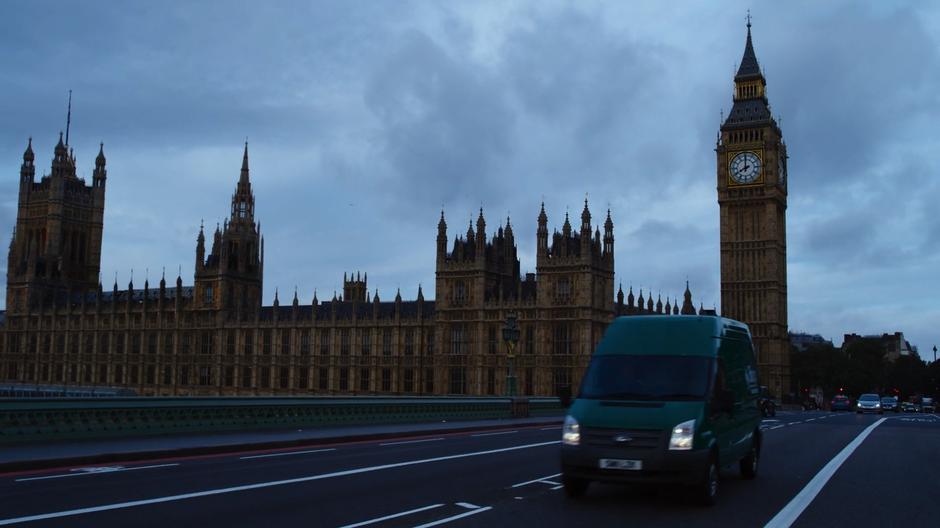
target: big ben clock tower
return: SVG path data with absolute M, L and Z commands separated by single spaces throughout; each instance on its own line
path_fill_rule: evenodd
M 787 318 L 786 218 L 787 198 L 787 156 L 781 130 L 771 114 L 766 93 L 766 81 L 761 71 L 752 45 L 750 20 L 748 21 L 746 47 L 734 81 L 733 107 L 726 120 L 722 123 L 717 147 L 717 187 L 720 210 L 721 315 L 746 322 L 752 331 L 762 382 L 778 397 L 789 390 L 789 348 Z

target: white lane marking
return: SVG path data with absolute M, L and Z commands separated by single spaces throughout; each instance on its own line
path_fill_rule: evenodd
M 517 430 L 514 430 L 510 431 L 506 431 L 486 433 L 474 434 L 470 436 L 474 437 L 480 437 L 500 435 L 510 434 L 514 434 L 520 432 Z
M 772 419 L 764 419 L 763 418 L 762 423 L 774 423 L 779 422 L 782 420 Z
M 845 461 L 871 433 L 879 425 L 887 419 L 882 417 L 863 431 L 821 469 L 799 493 L 765 525 L 765 528 L 787 528 L 793 524 L 819 493 L 828 481 Z
M 563 487 L 562 485 L 558 485 L 551 488 L 551 490 L 557 490 L 562 488 Z
M 240 460 L 263 458 L 294 455 L 316 453 L 322 452 L 335 451 L 337 448 L 327 448 L 323 449 L 320 449 L 301 451 L 268 454 L 239 457 Z
M 456 505 L 459 506 L 469 509 L 477 509 L 481 507 L 471 503 L 463 502 L 457 502 Z
M 408 515 L 441 507 L 444 505 L 442 504 L 435 504 L 428 506 L 414 509 L 369 520 L 364 521 L 353 524 L 345 525 L 339 528 L 355 528 L 388 520 Z
M 774 430 L 779 429 L 785 427 L 785 425 L 777 425 L 779 426 L 772 427 L 769 429 Z
M 546 480 L 540 480 L 539 483 L 541 483 L 549 485 L 556 486 L 560 485 L 560 483 L 554 481 Z
M 810 418 L 806 420 L 807 422 L 816 420 L 816 418 Z
M 35 515 L 4 519 L 0 519 L 0 526 L 9 525 L 40 520 L 66 517 L 90 513 L 135 507 L 139 506 L 183 500 L 187 499 L 287 485 L 358 474 L 410 466 L 514 451 L 560 444 L 560 440 L 452 455 L 367 467 L 283 480 L 265 482 L 211 490 L 125 502 Z
M 488 511 L 492 509 L 492 507 L 485 507 L 469 511 L 464 513 L 441 519 L 428 523 L 417 526 L 413 528 L 428 528 L 433 526 L 437 526 L 443 524 L 466 517 L 474 515 Z
M 791 422 L 786 425 L 795 425 L 800 423 L 802 422 Z
M 382 446 L 390 446 L 410 444 L 440 441 L 444 440 L 444 438 L 433 438 L 427 439 L 394 442 L 382 443 L 378 445 Z
M 547 427 L 539 429 L 542 431 L 555 430 L 561 430 L 562 427 L 560 426 L 555 426 L 553 427 Z
M 173 463 L 171 464 L 164 464 L 132 467 L 128 468 L 118 467 L 111 467 L 103 469 L 99 469 L 90 471 L 81 471 L 72 473 L 38 477 L 21 478 L 14 481 L 19 482 L 62 478 L 79 476 L 104 474 L 154 468 L 178 466 L 180 463 Z
M 558 474 L 549 475 L 528 481 L 520 483 L 514 484 L 509 489 L 521 487 L 526 485 L 536 483 L 544 480 L 549 479 L 560 476 L 562 474 L 558 473 Z

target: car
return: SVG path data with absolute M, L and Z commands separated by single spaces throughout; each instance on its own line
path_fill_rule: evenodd
M 830 411 L 837 411 L 841 410 L 850 411 L 851 409 L 851 402 L 849 398 L 844 395 L 838 394 L 833 397 L 830 403 Z
M 580 389 L 563 422 L 561 450 L 561 483 L 568 498 L 583 497 L 592 482 L 687 485 L 702 505 L 712 505 L 717 501 L 720 468 L 737 465 L 744 479 L 756 478 L 762 446 L 761 412 L 758 406 L 760 386 L 750 331 L 745 323 L 713 315 L 619 317 L 611 323 L 595 350 L 582 379 Z
M 901 410 L 904 412 L 918 412 L 919 408 L 914 402 L 909 401 L 901 402 Z
M 935 406 L 932 398 L 928 397 L 923 397 L 921 403 L 921 412 L 930 413 L 935 413 Z
M 871 393 L 861 394 L 856 403 L 856 411 L 859 415 L 865 412 L 876 412 L 882 415 L 884 411 L 881 406 L 881 397 L 877 394 Z
M 817 402 L 814 398 L 807 398 L 801 402 L 802 407 L 804 411 L 818 410 L 819 406 Z
M 881 406 L 884 411 L 888 411 L 899 412 L 900 408 L 897 397 L 887 396 L 881 398 Z

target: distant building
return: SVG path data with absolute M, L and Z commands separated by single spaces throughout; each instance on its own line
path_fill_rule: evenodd
M 895 332 L 892 334 L 885 333 L 881 335 L 869 335 L 861 336 L 857 334 L 845 334 L 843 342 L 843 350 L 850 348 L 853 344 L 868 341 L 874 341 L 879 343 L 883 348 L 885 359 L 889 361 L 896 361 L 899 357 L 912 355 L 917 352 L 904 337 L 903 332 Z
M 819 345 L 824 345 L 833 346 L 832 341 L 824 338 L 818 334 L 798 333 L 790 332 L 789 335 L 790 344 L 800 352 L 805 352 L 810 346 Z

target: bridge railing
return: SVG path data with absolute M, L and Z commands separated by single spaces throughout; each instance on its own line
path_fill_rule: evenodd
M 209 398 L 122 397 L 118 398 L 0 399 L 0 444 L 13 444 L 32 441 L 113 437 L 178 433 L 382 424 L 561 416 L 563 411 L 558 398 L 386 397 L 259 397 L 245 398 L 215 397 Z

